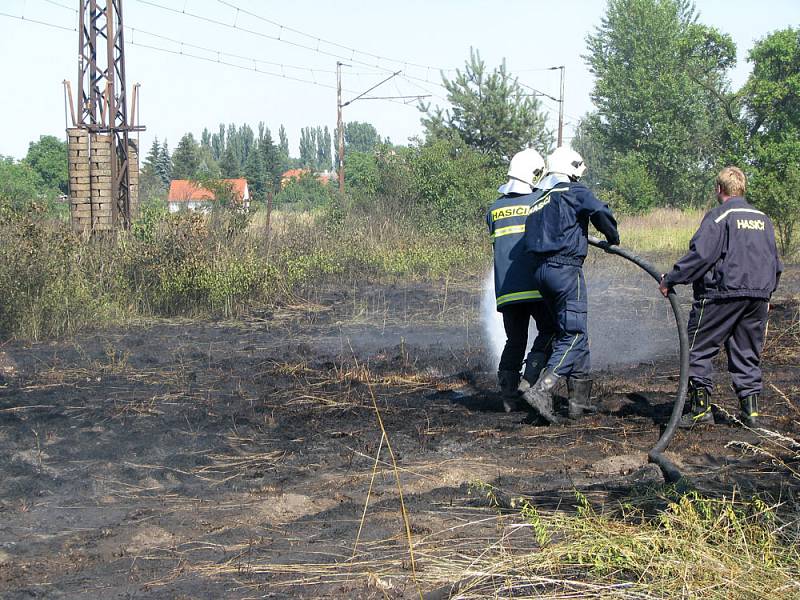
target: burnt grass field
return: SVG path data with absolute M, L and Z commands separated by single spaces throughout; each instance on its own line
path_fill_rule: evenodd
M 42 343 L 5 342 L 0 349 L 0 596 L 5 600 L 35 598 L 420 598 L 414 579 L 428 598 L 448 596 L 458 576 L 436 567 L 443 556 L 475 557 L 502 538 L 510 555 L 535 549 L 529 529 L 510 529 L 496 505 L 521 496 L 542 511 L 575 511 L 577 489 L 600 511 L 663 481 L 659 470 L 645 459 L 668 417 L 678 376 L 676 333 L 654 285 L 641 292 L 641 280 L 594 283 L 590 273 L 592 348 L 598 371 L 594 393 L 602 405 L 602 413 L 565 426 L 544 427 L 526 412 L 503 413 L 479 320 L 480 280 L 362 287 L 328 285 L 281 307 L 234 321 L 159 320 Z M 765 438 L 745 429 L 725 424 L 677 434 L 668 452 L 698 490 L 711 497 L 758 492 L 777 498 L 797 497 L 796 457 L 770 458 L 734 441 L 763 447 Z M 765 353 L 764 426 L 795 439 L 800 436 L 797 271 L 791 271 L 774 301 Z M 720 359 L 715 403 L 734 413 L 737 407 Z M 408 548 L 409 535 L 416 551 L 413 573 Z

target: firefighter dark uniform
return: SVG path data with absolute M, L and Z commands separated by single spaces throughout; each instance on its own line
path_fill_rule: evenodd
M 528 329 L 531 317 L 536 322 L 537 334 L 526 361 L 525 378 L 528 383 L 533 383 L 545 365 L 555 333 L 553 319 L 539 292 L 533 284 L 534 265 L 531 257 L 524 249 L 525 222 L 532 201 L 538 198 L 537 194 L 521 194 L 509 193 L 498 198 L 492 205 L 487 214 L 487 226 L 492 239 L 494 260 L 494 282 L 497 309 L 502 315 L 507 340 L 499 363 L 499 374 L 516 374 L 516 381 L 512 383 L 515 391 L 528 342 Z
M 741 195 L 730 198 L 706 214 L 690 243 L 690 249 L 661 280 L 667 288 L 680 284 L 692 283 L 694 299 L 688 326 L 690 346 L 690 389 L 689 416 L 682 421 L 682 426 L 689 426 L 694 422 L 713 422 L 709 399 L 712 389 L 712 361 L 724 344 L 728 358 L 728 367 L 734 388 L 740 401 L 745 421 L 753 425 L 758 410 L 757 401 L 762 389 L 760 362 L 768 311 L 768 302 L 778 283 L 783 267 L 778 255 L 773 225 L 769 217 L 752 206 Z
M 534 264 L 533 283 L 555 315 L 557 328 L 552 354 L 547 364 L 548 370 L 561 377 L 588 377 L 590 367 L 587 328 L 587 295 L 582 266 L 588 251 L 588 225 L 590 221 L 613 245 L 619 243 L 616 221 L 607 205 L 598 200 L 583 183 L 563 180 L 540 192 L 541 197 L 534 203 L 526 220 L 525 247 Z

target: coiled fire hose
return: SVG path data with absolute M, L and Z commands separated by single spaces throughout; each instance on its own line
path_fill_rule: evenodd
M 679 470 L 663 453 L 668 446 L 674 434 L 682 414 L 688 387 L 689 347 L 687 326 L 677 296 L 674 291 L 670 290 L 668 296 L 676 321 L 679 339 L 680 369 L 679 383 L 671 416 L 656 445 L 649 451 L 648 456 L 649 461 L 659 466 L 666 481 L 671 482 L 677 482 L 682 476 Z M 648 262 L 629 251 L 618 246 L 611 246 L 606 242 L 589 235 L 589 244 L 608 253 L 623 257 L 648 273 L 659 283 L 661 278 L 661 272 Z

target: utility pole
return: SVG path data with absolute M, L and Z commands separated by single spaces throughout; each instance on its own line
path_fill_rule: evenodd
M 560 84 L 559 107 L 558 137 L 558 147 L 562 146 L 563 142 L 563 133 L 564 111 L 564 82 L 565 66 L 556 67 L 560 70 Z
M 366 95 L 393 78 L 401 74 L 403 70 L 398 70 L 360 94 L 348 101 L 343 103 L 341 99 L 341 66 L 351 66 L 341 62 L 337 62 L 337 117 L 339 169 L 338 173 L 339 189 L 340 193 L 344 193 L 344 134 L 342 118 L 342 109 L 356 101 L 361 100 L 396 100 L 419 99 L 427 97 L 429 95 L 395 96 L 368 96 Z
M 344 134 L 342 117 L 341 82 L 341 68 L 344 63 L 336 61 L 337 69 L 337 138 L 338 156 L 339 160 L 337 173 L 339 190 L 340 194 L 344 194 Z

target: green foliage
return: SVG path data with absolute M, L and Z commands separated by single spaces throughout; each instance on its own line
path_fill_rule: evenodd
M 462 143 L 440 139 L 419 147 L 409 156 L 409 164 L 420 228 L 425 230 L 456 229 L 479 226 L 487 208 L 497 196 L 496 188 L 504 177 L 504 168 L 496 165 L 488 155 L 470 148 Z
M 644 212 L 656 206 L 661 198 L 657 184 L 648 171 L 644 157 L 640 153 L 630 152 L 616 158 L 610 171 L 610 182 L 611 188 L 621 201 L 620 205 L 612 207 L 625 212 L 637 214 Z
M 735 63 L 735 47 L 729 36 L 697 23 L 693 5 L 687 0 L 610 0 L 601 25 L 587 39 L 588 53 L 585 59 L 596 79 L 592 97 L 598 112 L 585 123 L 583 146 L 602 147 L 603 151 L 623 155 L 635 152 L 660 191 L 666 205 L 684 206 L 701 201 L 723 151 L 720 124 L 728 120 L 723 102 L 728 92 L 727 71 Z M 594 174 L 608 186 L 613 175 L 606 172 Z M 610 164 L 596 163 L 589 167 L 602 170 Z
M 53 136 L 40 136 L 39 142 L 31 142 L 26 156 L 23 162 L 30 166 L 40 177 L 45 188 L 64 194 L 68 194 L 68 178 L 67 143 Z
M 380 179 L 377 157 L 372 153 L 357 152 L 353 151 L 347 156 L 345 166 L 345 181 L 348 192 L 359 194 L 363 196 L 374 197 L 378 187 Z
M 290 206 L 296 209 L 305 210 L 323 206 L 329 203 L 333 197 L 333 191 L 330 185 L 320 181 L 317 176 L 311 173 L 303 173 L 299 178 L 291 181 L 275 196 L 275 204 L 278 206 Z
M 797 233 L 800 228 L 800 197 L 797 193 L 800 189 L 800 167 L 795 164 L 788 166 L 780 177 L 776 177 L 774 172 L 759 173 L 751 179 L 751 199 L 755 205 L 759 207 L 772 217 L 776 230 L 781 254 L 790 255 L 797 251 Z
M 443 79 L 443 84 L 447 91 L 447 99 L 453 109 L 432 108 L 430 104 L 422 104 L 419 109 L 426 114 L 422 120 L 428 140 L 458 140 L 468 147 L 487 155 L 494 164 L 502 164 L 523 148 L 532 147 L 547 155 L 553 143 L 553 133 L 546 128 L 546 117 L 537 98 L 522 88 L 518 81 L 507 72 L 505 61 L 491 73 L 487 73 L 486 67 L 478 52 L 473 49 L 463 71 L 458 70 L 453 80 Z
M 40 176 L 31 166 L 24 162 L 15 162 L 12 158 L 0 156 L 0 207 L 15 211 L 21 210 L 34 201 L 46 201 L 52 199 L 53 191 L 46 191 Z
M 741 93 L 741 100 L 746 112 L 740 127 L 739 139 L 744 141 L 746 153 L 740 160 L 751 175 L 749 194 L 754 203 L 772 216 L 776 226 L 782 253 L 787 254 L 796 250 L 797 223 L 800 218 L 800 205 L 798 165 L 800 161 L 800 29 L 787 28 L 773 33 L 756 43 L 747 58 L 753 63 L 753 70 Z
M 54 228 L 48 225 L 42 212 L 31 206 L 0 219 L 0 298 L 0 338 L 15 335 L 35 339 L 44 336 L 57 336 L 70 333 L 94 319 L 101 320 L 108 314 L 108 308 L 103 299 L 104 294 L 97 281 L 96 273 L 101 271 L 94 248 L 83 247 L 81 241 L 64 225 Z
M 367 153 L 371 152 L 381 143 L 381 139 L 375 127 L 370 123 L 354 121 L 344 123 L 344 132 L 345 152 L 346 156 L 349 152 L 358 152 Z
M 187 133 L 181 139 L 172 156 L 172 167 L 171 171 L 173 179 L 188 180 L 197 178 L 200 161 L 200 149 L 194 137 L 191 133 Z

